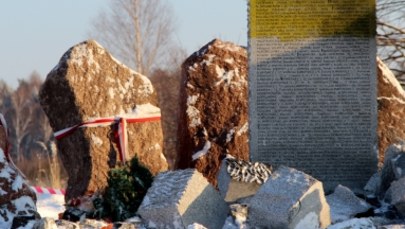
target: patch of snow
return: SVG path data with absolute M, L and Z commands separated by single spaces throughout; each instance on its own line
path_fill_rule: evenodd
M 11 228 L 13 219 L 15 215 L 13 214 L 9 211 L 5 211 L 5 215 L 3 212 L 4 215 L 0 214 L 0 228 Z
M 27 209 L 31 209 L 37 211 L 36 206 L 32 198 L 27 196 L 21 196 L 21 197 L 11 201 L 13 202 L 13 203 L 17 210 L 17 211 L 21 211 Z
M 192 106 L 196 104 L 197 100 L 199 97 L 199 95 L 192 95 L 194 96 L 189 96 L 187 99 L 187 104 L 188 106 Z
M 13 183 L 12 184 L 12 190 L 16 191 L 22 188 L 23 183 L 23 179 L 22 178 L 20 175 L 17 175 Z
M 0 186 L 0 196 L 6 195 L 7 193 L 8 192 L 4 191 Z
M 234 62 L 234 58 L 227 58 L 223 60 L 226 61 L 224 62 L 231 64 L 235 63 Z
M 126 90 L 127 90 L 133 86 L 134 76 L 132 75 L 128 78 L 130 79 L 126 81 L 128 82 L 125 82 L 124 86 Z
M 1 147 L 0 150 L 0 162 L 2 162 L 2 163 L 6 161 L 5 155 L 3 150 L 2 149 Z
M 312 212 L 310 212 L 302 218 L 294 228 L 295 229 L 304 229 L 311 228 L 315 229 L 316 228 L 320 228 L 319 225 L 319 221 L 318 216 L 316 213 Z
M 103 143 L 102 139 L 93 134 L 91 134 L 91 138 L 94 143 L 98 146 L 101 146 Z
M 192 159 L 193 161 L 203 156 L 208 153 L 210 148 L 211 148 L 211 143 L 210 141 L 206 141 L 206 142 L 203 148 L 192 155 Z
M 74 64 L 80 67 L 85 63 L 87 63 L 88 66 L 93 66 L 95 67 L 95 71 L 98 72 L 100 70 L 100 66 L 99 65 L 94 59 L 94 57 L 92 51 L 87 48 L 87 44 L 86 43 L 82 43 L 82 44 L 75 46 L 72 50 L 70 55 L 69 62 L 72 64 Z
M 206 64 L 204 65 L 208 66 L 212 65 L 212 62 L 215 56 L 216 55 L 210 54 L 206 55 L 207 58 L 208 56 L 208 60 L 204 59 L 201 63 L 201 65 L 202 65 Z
M 109 88 L 108 91 L 108 93 L 111 99 L 114 99 L 115 94 L 113 88 Z
M 201 124 L 200 112 L 194 105 L 196 104 L 198 97 L 199 99 L 199 94 L 191 96 L 190 95 L 187 99 L 187 108 L 186 112 L 190 121 L 190 127 L 195 127 Z
M 186 112 L 190 121 L 190 127 L 195 127 L 201 124 L 200 111 L 196 108 L 193 106 L 188 106 Z
M 156 143 L 156 144 L 150 147 L 149 147 L 147 151 L 158 150 L 162 149 L 161 148 L 160 144 Z
M 8 166 L 5 167 L 7 168 L 3 168 L 0 173 L 0 177 L 5 178 L 9 180 L 10 180 L 11 176 L 11 173 L 13 173 L 12 169 Z
M 58 213 L 61 213 L 65 211 L 64 200 L 64 195 L 52 194 L 41 194 L 37 193 L 37 210 L 41 217 L 50 217 L 56 219 L 58 218 Z
M 143 83 L 143 84 L 139 86 L 138 91 L 138 93 L 140 93 L 146 96 L 153 94 L 154 90 L 153 86 L 151 82 L 147 77 L 140 74 L 137 75 L 142 79 Z
M 187 87 L 193 89 L 195 88 L 192 84 L 188 83 L 187 82 Z
M 233 70 L 225 71 L 225 69 L 221 68 L 217 65 L 216 64 L 215 69 L 217 74 L 217 78 L 221 79 L 217 82 L 216 82 L 215 86 L 219 86 L 220 84 L 224 82 L 225 86 L 233 86 L 240 87 L 248 84 L 247 83 L 246 79 L 244 79 L 244 77 L 239 75 L 239 70 L 240 69 L 236 68 Z
M 227 143 L 231 141 L 233 136 L 235 132 L 235 129 L 234 128 L 230 130 L 228 134 L 227 132 L 226 140 L 226 144 Z
M 246 53 L 246 50 L 244 48 L 234 45 L 230 43 L 226 43 L 222 42 L 223 43 L 217 44 L 217 47 L 223 49 L 233 52 L 237 52 L 241 51 Z
M 238 130 L 236 135 L 239 136 L 240 136 L 248 131 L 248 122 L 247 122 Z
M 161 109 L 149 103 L 145 103 L 147 104 L 140 104 L 136 105 L 135 109 L 132 110 L 131 116 L 134 117 L 141 117 L 156 116 L 160 116 L 161 114 Z
M 193 224 L 187 226 L 187 229 L 208 229 L 202 225 L 197 223 L 193 223 Z

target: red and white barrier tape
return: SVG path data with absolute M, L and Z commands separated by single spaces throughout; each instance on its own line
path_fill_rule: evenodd
M 127 147 L 128 143 L 126 127 L 128 123 L 137 123 L 155 121 L 159 121 L 161 117 L 160 115 L 156 116 L 136 117 L 120 117 L 102 118 L 98 118 L 69 127 L 58 131 L 54 133 L 55 139 L 59 140 L 71 134 L 79 128 L 90 127 L 109 126 L 114 124 L 118 124 L 118 131 L 114 134 L 118 136 L 119 140 L 117 142 L 118 148 L 120 152 L 120 160 L 125 162 L 127 158 Z
M 60 189 L 48 188 L 37 186 L 31 186 L 31 189 L 37 193 L 38 194 L 44 194 L 61 195 L 65 195 L 65 191 L 64 189 Z

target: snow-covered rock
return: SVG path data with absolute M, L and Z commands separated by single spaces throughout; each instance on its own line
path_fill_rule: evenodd
M 160 117 L 160 110 L 157 106 L 157 94 L 148 78 L 132 70 L 119 62 L 94 40 L 88 40 L 72 47 L 64 54 L 57 65 L 48 75 L 39 92 L 40 102 L 49 119 L 51 126 L 58 136 L 63 136 L 57 142 L 62 161 L 67 171 L 69 179 L 66 194 L 68 200 L 106 187 L 108 171 L 116 165 L 121 160 L 129 160 L 136 155 L 141 163 L 145 165 L 154 175 L 169 168 L 163 152 L 163 137 L 160 119 L 131 121 L 135 118 Z M 110 117 L 113 121 L 102 124 L 98 124 L 78 129 L 65 136 L 61 134 L 69 128 L 88 121 L 104 119 Z
M 196 167 L 215 187 L 217 183 L 217 176 L 223 156 L 228 153 L 236 158 L 249 160 L 248 133 L 248 92 L 247 53 L 246 49 L 235 44 L 215 39 L 187 58 L 182 66 L 182 78 L 180 106 L 180 114 L 178 134 L 179 144 L 179 159 L 178 168 Z
M 4 151 L 0 147 L 0 228 L 13 228 L 24 227 L 33 224 L 37 218 L 39 218 L 36 207 L 36 196 L 22 176 L 13 166 L 11 166 L 5 155 Z M 1 127 L 0 131 L 4 131 Z

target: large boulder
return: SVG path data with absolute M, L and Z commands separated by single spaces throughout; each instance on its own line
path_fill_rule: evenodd
M 186 169 L 162 173 L 155 177 L 154 181 L 151 187 L 148 191 L 137 212 L 149 227 L 158 228 L 184 228 L 188 225 L 195 223 L 200 224 L 207 228 L 221 228 L 225 221 L 227 215 L 228 207 L 214 188 L 196 169 Z
M 0 228 L 12 228 L 25 227 L 29 228 L 32 223 L 39 217 L 36 207 L 36 196 L 34 191 L 30 189 L 30 188 L 17 168 L 11 163 L 10 158 L 6 156 L 6 148 L 7 137 L 4 119 L 0 124 Z
M 46 113 L 54 131 L 59 131 L 95 119 L 113 117 L 116 121 L 122 118 L 126 119 L 135 117 L 158 116 L 160 111 L 157 107 L 157 94 L 148 78 L 130 69 L 113 58 L 106 50 L 93 40 L 89 40 L 76 45 L 69 49 L 62 57 L 57 65 L 48 75 L 39 93 L 41 105 Z M 154 174 L 166 170 L 168 166 L 166 159 L 162 153 L 163 143 L 161 124 L 159 120 L 152 121 L 128 122 L 127 127 L 120 130 L 115 122 L 106 126 L 96 126 L 81 128 L 58 140 L 57 144 L 63 164 L 67 171 L 69 178 L 66 193 L 67 199 L 105 188 L 107 184 L 107 172 L 118 163 L 125 144 L 117 138 L 119 132 L 121 137 L 128 133 L 128 149 L 124 157 L 128 160 L 136 155 L 143 164 Z
M 196 167 L 212 184 L 217 185 L 216 179 L 220 166 L 221 161 L 227 153 L 239 159 L 249 160 L 248 135 L 248 89 L 247 66 L 247 53 L 246 49 L 231 43 L 215 39 L 190 56 L 182 65 L 182 79 L 180 103 L 180 117 L 178 133 L 179 141 L 179 153 L 178 168 Z
M 261 187 L 256 194 L 250 201 L 249 216 L 248 218 L 251 226 L 254 227 L 264 228 L 270 225 L 273 228 L 283 228 L 287 229 L 300 228 L 312 229 L 325 228 L 331 223 L 330 209 L 325 197 L 322 183 L 310 176 L 300 171 L 290 168 L 281 165 Z
M 377 59 L 378 81 L 378 122 L 379 154 L 379 166 L 381 167 L 384 160 L 384 153 L 391 144 L 398 143 L 398 141 L 405 138 L 405 92 L 394 75 L 384 63 L 379 59 Z

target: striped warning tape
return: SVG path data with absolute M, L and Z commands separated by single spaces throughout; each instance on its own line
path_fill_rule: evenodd
M 31 189 L 35 191 L 38 194 L 52 194 L 52 195 L 56 194 L 61 195 L 65 195 L 65 190 L 63 189 L 48 188 L 37 186 L 31 186 Z

